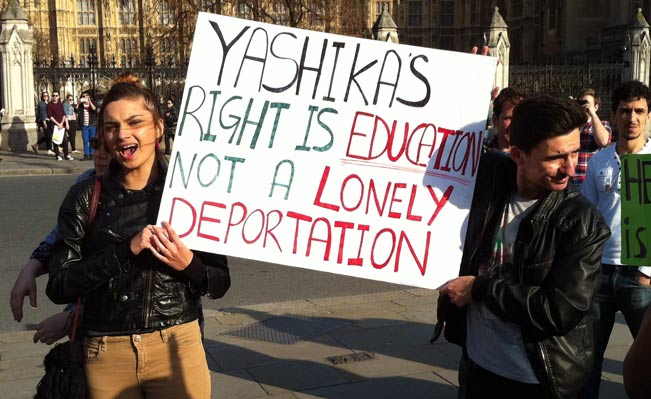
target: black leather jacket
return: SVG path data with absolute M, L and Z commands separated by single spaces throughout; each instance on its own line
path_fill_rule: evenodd
M 116 172 L 115 164 L 111 164 L 108 174 L 101 178 L 102 190 L 94 222 L 88 227 L 88 215 L 94 184 L 92 177 L 71 187 L 60 208 L 58 220 L 59 231 L 49 263 L 49 279 L 46 293 L 51 300 L 60 304 L 74 302 L 80 295 L 84 300 L 84 328 L 92 335 L 113 335 L 140 332 L 149 332 L 195 320 L 200 316 L 199 296 L 207 295 L 213 298 L 222 297 L 231 285 L 226 256 L 195 251 L 190 265 L 181 273 L 157 260 L 149 250 L 134 256 L 129 247 L 131 238 L 147 224 L 155 224 L 164 186 L 165 168 L 160 166 L 157 180 L 140 191 L 127 190 L 113 177 Z
M 573 398 L 589 376 L 594 363 L 592 324 L 590 309 L 600 278 L 600 260 L 604 243 L 610 235 L 609 228 L 593 205 L 571 187 L 561 191 L 552 191 L 534 205 L 535 207 L 520 224 L 513 250 L 513 265 L 503 265 L 477 277 L 472 288 L 473 301 L 482 301 L 498 317 L 520 325 L 526 351 L 536 375 L 541 383 L 549 388 L 552 398 Z M 509 157 L 489 152 L 482 157 L 471 209 L 460 271 L 460 275 L 477 275 L 480 264 L 491 257 L 494 238 L 510 195 L 516 191 L 516 165 Z M 446 319 L 445 336 L 450 341 L 465 347 L 466 337 L 466 308 L 459 308 L 442 299 L 439 303 L 439 315 Z

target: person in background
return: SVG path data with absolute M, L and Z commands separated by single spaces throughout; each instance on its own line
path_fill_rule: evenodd
M 485 139 L 484 146 L 484 151 L 493 151 L 509 153 L 510 149 L 510 139 L 508 129 L 511 123 L 514 108 L 521 101 L 526 98 L 526 94 L 513 87 L 508 87 L 501 90 L 497 96 L 493 101 L 493 114 L 492 118 L 494 130 L 497 132 Z
M 56 155 L 52 150 L 52 144 L 51 139 L 52 133 L 51 129 L 52 127 L 47 114 L 47 105 L 49 101 L 49 95 L 47 91 L 42 91 L 41 98 L 38 104 L 37 113 L 37 124 L 43 135 L 38 139 L 36 143 L 31 145 L 32 151 L 36 154 L 38 154 L 38 148 L 41 143 L 45 143 L 46 150 L 48 155 Z
M 47 112 L 49 120 L 52 126 L 51 130 L 55 128 L 62 129 L 68 130 L 69 128 L 62 103 L 60 101 L 60 95 L 58 91 L 53 91 L 52 100 L 47 105 Z M 54 152 L 57 160 L 60 161 L 64 159 L 69 160 L 74 160 L 68 153 L 68 142 L 67 135 L 64 134 L 61 144 L 64 156 L 62 157 L 59 149 L 59 145 L 53 142 Z
M 611 95 L 612 119 L 617 129 L 618 139 L 616 143 L 612 144 L 593 155 L 588 163 L 585 179 L 581 187 L 582 194 L 600 210 L 613 234 L 606 243 L 601 260 L 602 279 L 592 307 L 595 353 L 595 364 L 590 378 L 579 394 L 580 399 L 598 399 L 601 377 L 603 358 L 615 321 L 615 316 L 618 311 L 622 312 L 632 336 L 636 337 L 651 301 L 651 267 L 637 267 L 623 264 L 621 257 L 622 240 L 621 233 L 621 167 L 620 156 L 626 154 L 651 154 L 651 142 L 644 134 L 650 116 L 651 90 L 639 81 L 630 81 L 621 84 Z
M 87 214 L 93 188 L 92 181 L 87 180 L 72 187 L 63 201 L 59 213 L 59 230 L 49 263 L 49 278 L 46 293 L 54 303 L 67 303 L 83 297 L 85 334 L 84 347 L 85 359 L 84 366 L 89 396 L 93 399 L 106 399 L 121 396 L 132 398 L 211 398 L 210 377 L 198 323 L 200 295 L 221 298 L 231 286 L 226 256 L 190 250 L 180 239 L 169 223 L 163 222 L 161 226 L 154 226 L 161 201 L 167 167 L 166 157 L 155 147 L 165 128 L 155 95 L 141 84 L 139 79 L 130 72 L 117 77 L 107 93 L 98 116 L 98 139 L 106 145 L 113 157 L 107 172 L 101 179 L 101 190 L 96 219 L 89 226 Z
M 522 100 L 515 108 L 510 127 L 510 156 L 497 152 L 486 152 L 481 159 L 468 221 L 459 277 L 446 283 L 439 291 L 439 323 L 445 322 L 445 338 L 463 348 L 459 371 L 459 398 L 491 398 L 564 399 L 573 397 L 588 377 L 592 366 L 593 344 L 589 333 L 591 325 L 590 308 L 598 283 L 601 251 L 610 234 L 608 227 L 597 210 L 575 190 L 568 187 L 569 177 L 573 175 L 579 151 L 579 129 L 585 122 L 585 111 L 573 100 L 539 95 Z
M 81 97 L 77 106 L 77 122 L 79 126 L 81 126 L 84 149 L 84 157 L 80 160 L 84 161 L 91 160 L 93 151 L 90 145 L 90 140 L 95 137 L 96 133 L 97 106 L 90 96 L 90 92 L 87 90 L 82 92 Z
M 68 123 L 69 128 L 67 132 L 70 144 L 71 153 L 81 153 L 76 148 L 77 119 L 74 101 L 72 94 L 68 94 L 65 101 L 63 103 L 64 110 Z
M 47 273 L 46 267 L 58 230 L 57 224 L 32 253 L 29 260 L 22 268 L 15 282 L 10 294 L 10 307 L 15 321 L 20 322 L 23 317 L 23 304 L 25 296 L 29 298 L 32 307 L 37 307 L 37 293 L 36 278 Z M 49 345 L 62 338 L 68 333 L 74 310 L 69 305 L 64 311 L 56 314 L 40 322 L 36 327 L 34 342 L 42 342 Z M 78 176 L 75 183 L 79 183 L 85 179 L 103 175 L 108 167 L 110 160 L 110 155 L 103 144 L 92 139 L 91 144 L 95 150 L 93 154 L 94 168 L 89 169 Z
M 164 134 L 165 146 L 165 155 L 171 155 L 171 146 L 170 141 L 174 139 L 175 132 L 178 119 L 178 112 L 176 109 L 174 102 L 172 98 L 167 98 L 166 108 L 163 114 L 164 118 L 165 130 Z
M 573 176 L 571 181 L 576 187 L 580 187 L 584 180 L 588 162 L 592 155 L 600 149 L 605 147 L 611 142 L 612 136 L 612 130 L 607 120 L 601 121 L 597 113 L 601 103 L 600 97 L 594 89 L 590 88 L 582 91 L 577 100 L 582 107 L 586 110 L 587 116 L 587 122 L 581 130 L 581 147 L 575 175 Z

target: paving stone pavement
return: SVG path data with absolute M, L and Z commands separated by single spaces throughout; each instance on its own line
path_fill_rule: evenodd
M 434 311 L 437 295 L 435 291 L 419 289 L 406 289 L 383 293 L 236 307 L 206 311 L 204 346 L 212 376 L 213 398 L 257 399 L 316 398 L 346 399 L 369 398 L 457 398 L 457 367 L 460 354 L 458 347 L 444 341 L 428 344 L 435 320 Z M 43 373 L 42 360 L 49 347 L 31 342 L 33 331 L 0 333 L 0 396 L 6 399 L 32 398 L 37 383 Z M 606 357 L 601 397 L 611 399 L 625 398 L 621 375 L 622 361 L 631 342 L 630 335 L 620 319 L 616 325 Z M 290 335 L 294 343 L 280 343 Z M 239 336 L 242 331 L 248 332 L 248 337 Z M 328 359 L 339 360 L 335 365 Z

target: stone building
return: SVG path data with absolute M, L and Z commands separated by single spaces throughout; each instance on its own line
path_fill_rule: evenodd
M 92 50 L 97 54 L 97 66 L 141 66 L 146 56 L 146 47 L 152 45 L 158 65 L 181 66 L 188 60 L 197 12 L 203 11 L 308 29 L 361 36 L 364 28 L 362 5 L 363 0 L 291 0 L 282 2 L 270 0 L 54 0 L 19 0 L 34 32 L 35 43 L 33 54 L 37 66 L 54 62 L 58 65 L 88 65 Z M 0 0 L 0 9 L 5 9 L 9 0 Z
M 511 44 L 510 55 L 513 64 L 530 63 L 607 62 L 621 60 L 622 48 L 626 46 L 626 30 L 639 6 L 647 20 L 651 20 L 651 0 L 351 0 L 90 0 L 19 0 L 34 31 L 35 42 L 33 52 L 37 66 L 54 62 L 60 65 L 87 65 L 92 48 L 97 54 L 99 66 L 136 66 L 144 63 L 146 46 L 152 45 L 158 65 L 181 66 L 187 61 L 197 11 L 206 11 L 277 24 L 350 35 L 371 37 L 373 27 L 385 8 L 397 26 L 400 43 L 460 51 L 466 51 L 473 46 L 486 43 L 488 26 L 497 6 L 508 27 Z M 3 10 L 8 0 L 0 0 L 0 6 Z
M 510 54 L 512 63 L 608 62 L 621 60 L 622 49 L 626 44 L 626 28 L 636 15 L 636 11 L 639 6 L 646 20 L 651 20 L 651 0 L 450 0 L 365 0 L 366 25 L 371 28 L 386 5 L 398 28 L 398 35 L 401 43 L 459 51 L 468 51 L 472 46 L 481 45 L 487 41 L 485 35 L 496 6 L 507 25 L 511 44 Z

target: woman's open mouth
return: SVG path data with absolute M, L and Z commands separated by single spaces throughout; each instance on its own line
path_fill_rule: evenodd
M 119 148 L 119 152 L 121 156 L 128 160 L 133 158 L 138 148 L 138 144 L 131 144 L 129 145 L 123 146 Z

